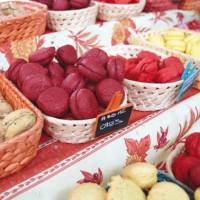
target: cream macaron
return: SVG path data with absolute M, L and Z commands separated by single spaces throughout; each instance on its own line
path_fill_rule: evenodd
M 194 199 L 196 200 L 200 200 L 200 187 L 198 188 L 197 188 L 194 194 Z
M 147 195 L 147 200 L 190 200 L 190 199 L 187 193 L 179 186 L 174 183 L 170 182 L 162 182 L 155 184 L 149 192 L 148 197 Z
M 136 184 L 131 180 L 124 178 L 123 178 L 120 176 L 115 176 L 111 178 L 111 182 L 109 184 L 110 187 L 108 191 L 107 198 L 106 200 L 146 200 L 146 197 L 144 193 L 138 185 Z
M 148 189 L 152 187 L 153 185 L 157 183 L 157 170 L 155 166 L 149 163 L 145 162 L 138 162 L 129 165 L 124 168 L 122 172 L 122 176 L 130 179 L 134 182 L 140 187 L 143 189 Z
M 69 195 L 68 200 L 106 200 L 106 191 L 101 186 L 94 183 L 83 183 L 74 188 Z
M 29 129 L 34 125 L 36 121 L 36 117 L 34 113 L 31 110 L 27 109 L 20 109 L 15 111 L 14 111 L 7 115 L 6 116 L 2 121 L 2 123 L 6 129 L 4 137 L 6 138 L 4 139 L 9 139 L 15 137 L 15 136 L 20 134 Z

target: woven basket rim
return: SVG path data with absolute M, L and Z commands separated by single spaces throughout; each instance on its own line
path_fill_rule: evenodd
M 104 5 L 114 7 L 112 6 L 119 7 L 123 7 L 121 6 L 126 7 L 130 7 L 131 6 L 132 7 L 138 5 L 140 5 L 142 3 L 141 0 L 139 0 L 141 1 L 137 3 L 125 4 L 118 4 L 103 2 L 95 1 L 96 4 Z
M 10 18 L 11 19 L 4 19 L 0 20 L 0 24 L 3 23 L 5 23 L 7 21 L 12 22 L 17 20 L 21 20 L 27 17 L 32 17 L 30 16 L 36 15 L 40 12 L 43 11 L 47 12 L 48 8 L 47 10 L 47 6 L 41 3 L 32 1 L 22 0 L 4 0 L 0 2 L 1 5 L 1 3 L 12 2 L 18 2 L 22 4 L 25 3 L 23 4 L 28 4 L 32 5 L 31 4 L 35 6 L 36 7 L 38 7 L 38 10 L 34 10 L 33 8 L 33 11 L 29 13 L 25 14 Z
M 43 116 L 50 122 L 55 123 L 72 125 L 73 124 L 78 124 L 78 125 L 90 123 L 94 122 L 96 119 L 96 118 L 81 120 L 69 120 L 61 119 L 45 115 Z M 124 90 L 125 94 L 123 102 L 122 101 L 121 105 L 125 105 L 127 103 L 128 99 L 128 91 L 126 87 L 124 87 Z
M 145 86 L 143 87 L 148 86 L 146 87 L 151 86 L 162 88 L 160 87 L 166 87 L 173 86 L 178 84 L 179 85 L 183 83 L 183 80 L 175 81 L 177 82 L 163 83 L 149 83 L 136 81 L 130 80 L 125 78 L 124 81 L 125 83 L 134 84 L 140 86 Z
M 94 2 L 92 3 L 88 6 L 88 7 L 80 9 L 68 10 L 60 11 L 48 10 L 48 13 L 53 14 L 67 14 L 71 13 L 69 14 L 73 13 L 77 13 L 89 10 L 97 7 L 97 6 Z
M 33 127 L 19 135 L 9 140 L 5 141 L 1 143 L 0 144 L 0 150 L 3 149 L 5 149 L 8 144 L 16 143 L 19 139 L 21 140 L 28 135 L 34 130 L 40 128 L 42 126 L 43 128 L 44 119 L 42 114 L 29 100 L 25 98 L 21 92 L 8 80 L 7 79 L 4 75 L 0 73 L 0 83 L 2 82 L 6 82 L 6 83 L 16 95 L 28 105 L 35 114 L 37 119 Z

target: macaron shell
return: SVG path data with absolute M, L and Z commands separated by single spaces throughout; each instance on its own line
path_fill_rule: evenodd
M 6 127 L 5 138 L 6 139 L 10 139 L 20 134 L 29 129 L 34 125 L 36 121 L 36 117 L 34 113 L 31 110 L 27 109 L 21 109 L 13 112 L 6 116 L 2 121 L 3 125 Z
M 105 79 L 103 80 L 97 84 L 96 89 L 96 95 L 98 100 L 103 106 L 107 106 L 116 92 L 122 92 L 120 93 L 124 94 L 124 90 L 122 85 L 114 79 Z
M 109 184 L 110 187 L 108 191 L 106 200 L 146 200 L 145 194 L 143 192 L 141 188 L 132 181 L 121 177 L 122 176 L 115 176 L 111 178 L 111 182 Z
M 33 75 L 30 80 L 28 79 L 26 79 L 23 83 L 21 87 L 21 89 L 23 93 L 28 99 L 32 101 L 36 101 L 38 97 L 41 93 L 42 92 L 52 86 L 51 80 L 50 80 L 48 76 L 40 74 L 35 74 L 37 75 Z
M 109 58 L 106 52 L 101 49 L 97 48 L 94 48 L 90 50 L 85 53 L 81 58 L 81 59 L 86 58 L 90 59 L 91 60 L 96 60 L 103 66 L 105 66 L 107 63 L 109 59 Z
M 77 186 L 77 187 L 73 189 L 69 195 L 68 200 L 106 200 L 106 191 L 99 185 L 92 183 L 84 183 Z
M 55 87 L 51 87 L 46 90 L 42 92 L 39 96 L 37 100 L 37 105 L 42 112 L 47 115 L 54 117 L 63 117 L 66 112 L 68 111 L 68 107 L 69 95 L 63 88 Z
M 36 50 L 36 51 L 29 55 L 29 62 L 38 63 L 42 65 L 46 65 L 50 63 L 53 59 L 55 54 L 55 47 L 46 47 L 48 48 L 43 48 Z
M 106 69 L 102 66 L 103 65 L 93 60 L 91 60 L 87 58 L 86 58 L 82 60 L 80 64 L 79 62 L 78 69 L 79 73 L 83 75 L 86 78 L 92 81 L 96 81 L 97 82 L 105 78 L 106 78 L 107 74 L 107 73 Z
M 123 176 L 123 177 L 128 178 L 137 184 L 140 188 L 144 189 L 148 189 L 152 187 L 153 185 L 157 183 L 157 170 L 155 166 L 149 163 L 143 162 L 138 162 L 129 165 L 124 168 L 122 172 Z
M 70 100 L 70 107 L 71 111 L 75 118 L 80 119 L 89 119 L 94 118 L 98 115 L 99 109 L 98 103 L 94 94 L 88 89 L 79 89 L 81 90 L 77 90 L 71 95 Z
M 23 59 L 18 59 L 16 60 L 12 63 L 11 64 L 9 68 L 6 73 L 7 76 L 9 80 L 14 81 L 12 82 L 16 83 L 18 76 L 18 75 L 20 68 L 22 65 L 28 63 Z
M 114 79 L 118 81 L 122 81 L 124 79 L 125 71 L 125 60 L 121 60 L 123 59 L 116 57 L 112 57 L 114 58 L 110 58 L 107 64 L 107 68 L 109 77 Z
M 181 200 L 190 200 L 190 199 L 186 192 L 180 187 L 174 183 L 170 182 L 162 182 L 155 184 L 150 191 L 147 197 L 147 200 Z

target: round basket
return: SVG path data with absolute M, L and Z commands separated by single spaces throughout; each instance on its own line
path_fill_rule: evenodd
M 174 104 L 180 88 L 182 83 L 182 81 L 177 81 L 177 82 L 161 84 L 157 83 L 156 84 L 152 83 L 146 83 L 134 81 L 126 79 L 124 81 L 124 85 L 127 87 L 128 91 L 128 101 L 135 104 L 134 108 L 137 110 L 144 111 L 151 111 L 163 109 L 168 107 Z M 119 55 L 123 56 L 127 58 L 130 58 L 138 54 L 140 51 L 145 50 L 153 52 L 160 56 L 161 58 L 165 58 L 168 56 L 167 55 L 151 50 L 151 49 L 140 46 L 126 45 L 117 45 L 119 46 L 114 46 L 110 48 L 105 48 L 105 49 L 109 55 Z
M 45 31 L 47 20 L 47 9 L 46 5 L 31 1 L 15 0 L 1 0 L 0 5 L 0 44 L 6 42 L 10 42 L 15 40 L 19 40 L 43 34 Z M 20 13 L 23 13 L 19 15 L 16 14 L 20 12 Z M 12 17 L 7 17 L 8 15 Z
M 59 11 L 55 11 L 49 10 L 48 13 L 48 27 L 53 30 L 57 31 L 61 31 L 65 30 L 78 28 L 80 29 L 85 28 L 89 25 L 95 24 L 98 10 L 98 8 L 96 4 L 92 3 L 89 7 L 81 9 L 75 10 Z
M 133 16 L 137 15 L 142 12 L 142 11 L 144 8 L 146 1 L 147 0 L 140 0 L 139 3 L 131 4 L 115 4 L 100 2 L 96 1 L 96 3 L 98 6 L 98 18 L 101 20 L 107 21 L 114 20 L 120 20 L 124 18 L 129 18 Z
M 37 118 L 35 125 L 30 129 L 22 134 L 0 144 L 0 178 L 7 176 L 16 172 L 28 164 L 35 156 L 37 152 L 38 148 L 38 144 L 40 139 L 43 126 L 43 119 L 42 115 L 39 110 L 32 105 L 15 87 L 12 83 L 5 78 L 1 73 L 0 76 L 0 91 L 4 97 L 11 105 L 14 109 L 27 108 L 31 109 L 35 114 Z
M 174 160 L 180 153 L 184 152 L 184 145 L 185 147 L 184 143 L 179 143 L 176 147 L 169 155 L 167 158 L 166 163 L 166 169 L 169 174 L 173 177 L 174 177 L 174 175 L 172 169 L 172 165 Z
M 46 133 L 47 133 L 57 140 L 58 140 L 65 143 L 70 143 L 75 144 L 87 142 L 91 140 L 95 139 L 95 137 L 93 131 L 96 120 L 96 118 L 85 120 L 63 120 L 47 116 L 45 116 L 45 124 L 44 129 Z M 125 106 L 127 103 L 127 91 L 125 87 L 125 96 L 121 106 Z

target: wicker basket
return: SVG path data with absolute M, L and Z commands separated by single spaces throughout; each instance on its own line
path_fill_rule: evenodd
M 27 108 L 31 109 L 36 115 L 37 116 L 37 120 L 35 124 L 32 128 L 18 136 L 15 137 L 10 140 L 0 143 L 0 178 L 7 176 L 16 172 L 25 166 L 35 157 L 43 126 L 43 118 L 41 113 L 15 88 L 13 84 L 9 81 L 1 74 L 0 75 L 0 91 L 8 102 L 11 104 L 14 109 Z
M 98 6 L 98 18 L 101 20 L 107 21 L 114 20 L 120 20 L 124 18 L 129 18 L 136 15 L 140 14 L 144 8 L 146 1 L 147 0 L 140 0 L 140 2 L 139 3 L 131 4 L 113 4 L 101 2 L 96 1 L 96 3 Z
M 87 142 L 91 140 L 95 139 L 95 137 L 93 133 L 93 129 L 96 121 L 96 118 L 85 120 L 63 120 L 47 116 L 45 116 L 45 124 L 44 128 L 45 132 L 49 134 L 54 138 L 62 142 L 67 143 L 71 143 L 75 144 Z M 121 106 L 122 106 L 126 105 L 127 101 L 127 92 L 125 88 L 125 97 L 123 102 Z
M 58 11 L 53 11 L 49 10 L 48 13 L 48 27 L 53 30 L 57 31 L 61 31 L 71 29 L 80 28 L 78 29 L 85 28 L 89 25 L 95 24 L 98 10 L 98 8 L 96 4 L 92 3 L 89 7 L 81 9 L 76 10 Z
M 163 29 L 159 30 L 155 30 L 149 31 L 140 35 L 136 37 L 131 39 L 132 40 L 131 44 L 135 44 L 144 46 L 162 53 L 167 55 L 170 56 L 175 56 L 179 58 L 184 62 L 188 62 L 190 60 L 195 64 L 198 66 L 200 66 L 200 58 L 196 58 L 192 56 L 175 50 L 160 46 L 159 46 L 148 41 L 147 38 L 148 38 L 152 35 L 159 35 L 163 36 L 168 30 L 173 30 L 171 29 Z M 195 82 L 194 87 L 198 89 L 200 89 L 200 77 L 199 75 L 197 79 Z M 191 33 L 197 33 L 195 32 L 188 30 L 181 30 L 188 34 Z
M 26 38 L 43 34 L 45 31 L 47 20 L 47 7 L 44 5 L 36 2 L 19 0 L 1 0 L 0 5 L 0 11 L 1 15 L 6 13 L 10 13 L 13 14 L 18 11 L 16 10 L 21 10 L 25 11 L 26 14 L 16 16 L 16 17 L 7 18 L 3 19 L 0 19 L 0 44 L 6 42 L 10 42 L 16 40 L 20 40 Z
M 128 91 L 128 101 L 129 101 L 135 104 L 134 108 L 137 110 L 144 111 L 150 111 L 163 109 L 168 107 L 175 103 L 175 100 L 182 83 L 182 81 L 177 81 L 177 82 L 161 84 L 157 83 L 156 84 L 152 83 L 144 83 L 125 79 L 123 84 L 127 87 Z M 167 57 L 167 55 L 159 53 L 159 51 L 152 51 L 151 49 L 140 46 L 136 46 L 126 45 L 123 46 L 119 45 L 120 46 L 115 46 L 111 48 L 106 52 L 110 54 L 111 55 L 120 55 L 125 57 L 128 58 L 132 57 L 139 53 L 140 51 L 145 50 L 153 52 L 159 55 L 163 58 Z

